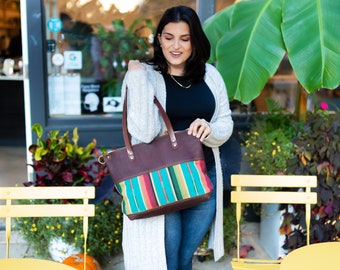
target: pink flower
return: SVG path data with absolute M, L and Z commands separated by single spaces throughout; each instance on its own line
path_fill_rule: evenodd
M 327 110 L 329 107 L 327 103 L 323 102 L 320 103 L 320 108 L 323 110 Z

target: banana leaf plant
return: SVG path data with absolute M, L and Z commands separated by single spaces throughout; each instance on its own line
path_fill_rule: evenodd
M 283 58 L 286 54 L 298 80 L 297 95 L 297 103 L 295 114 L 299 120 L 303 120 L 305 115 L 307 93 L 311 93 L 321 88 L 334 89 L 340 84 L 340 32 L 338 28 L 340 24 L 340 1 L 336 0 L 242 0 L 217 13 L 206 21 L 203 26 L 212 46 L 210 61 L 215 63 L 225 81 L 230 99 L 235 99 L 247 104 L 259 95 L 270 77 L 275 74 Z

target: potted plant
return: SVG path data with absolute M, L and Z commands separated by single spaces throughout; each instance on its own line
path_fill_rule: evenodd
M 74 128 L 72 140 L 69 137 L 69 133 L 68 131 L 61 135 L 59 130 L 51 130 L 44 139 L 44 130 L 40 124 L 34 124 L 32 127 L 33 132 L 37 135 L 37 139 L 36 144 L 29 145 L 29 152 L 32 153 L 33 163 L 28 165 L 33 167 L 35 174 L 35 180 L 31 182 L 26 182 L 25 185 L 30 186 L 67 186 L 91 184 L 95 186 L 100 185 L 101 181 L 106 174 L 97 162 L 89 162 L 95 160 L 96 146 L 96 140 L 94 139 L 85 147 L 78 146 L 79 137 L 77 128 Z
M 244 147 L 243 160 L 249 163 L 251 169 L 257 174 L 271 175 L 274 174 L 285 174 L 287 168 L 286 161 L 293 156 L 293 145 L 292 140 L 295 136 L 301 124 L 297 121 L 295 121 L 290 113 L 285 111 L 278 103 L 271 99 L 267 99 L 266 101 L 268 109 L 268 114 L 258 113 L 252 117 L 253 121 L 249 131 L 245 133 L 243 147 Z
M 317 194 L 318 192 L 318 203 L 312 207 L 311 228 L 311 243 L 331 241 L 339 241 L 340 235 L 340 188 L 339 190 L 340 181 L 340 110 L 328 111 L 328 103 L 321 103 L 314 112 L 309 112 L 303 127 L 293 140 L 294 144 L 294 151 L 293 155 L 287 162 L 287 173 L 291 174 L 306 175 L 317 175 L 318 179 Z M 286 220 L 286 226 L 297 225 L 290 233 L 286 245 L 286 249 L 294 249 L 305 244 L 306 238 L 304 231 L 304 224 L 302 223 L 304 210 L 303 208 L 296 208 L 296 215 L 287 215 Z
M 340 235 L 340 224 L 338 218 L 340 214 L 339 205 L 340 161 L 339 151 L 340 141 L 339 133 L 340 127 L 340 110 L 329 111 L 327 103 L 322 103 L 312 112 L 308 112 L 305 122 L 291 120 L 291 115 L 279 114 L 275 117 L 271 112 L 267 115 L 257 115 L 245 140 L 245 158 L 257 174 L 275 174 L 275 171 L 282 174 L 305 175 L 318 175 L 318 204 L 312 208 L 311 227 L 311 243 L 338 240 Z M 272 212 L 269 219 L 273 220 L 274 216 L 282 216 L 281 221 L 272 227 L 276 232 L 280 231 L 281 235 L 285 236 L 281 241 L 284 249 L 288 252 L 306 244 L 304 217 L 304 206 L 295 206 L 281 205 L 279 214 Z M 273 127 L 269 119 L 281 124 L 274 129 L 275 136 L 264 131 Z M 266 235 L 270 239 L 272 246 L 274 242 L 273 238 Z M 274 248 L 270 248 L 268 253 L 272 253 Z M 265 125 L 261 122 L 267 117 Z M 285 141 L 284 145 L 277 143 Z M 278 231 L 277 224 L 281 224 Z M 282 122 L 278 119 L 287 119 Z M 268 242 L 263 246 L 269 246 Z M 279 140 L 272 138 L 282 138 Z M 275 132 L 277 128 L 279 132 Z M 267 169 L 271 165 L 269 171 Z
M 83 240 L 82 221 L 79 217 L 68 218 L 61 217 L 57 218 L 17 218 L 14 226 L 20 233 L 30 246 L 30 253 L 37 257 L 50 258 L 56 261 L 61 262 L 71 255 L 83 253 Z M 96 204 L 95 208 L 96 214 L 94 217 L 89 219 L 89 232 L 87 244 L 87 253 L 97 259 L 103 265 L 110 262 L 111 257 L 121 252 L 122 216 L 120 207 L 111 196 L 103 201 Z M 30 203 L 39 203 L 37 200 Z
M 287 168 L 286 161 L 294 155 L 294 148 L 292 140 L 296 135 L 300 127 L 301 123 L 294 120 L 292 114 L 285 111 L 278 103 L 271 99 L 266 100 L 268 109 L 268 113 L 257 113 L 252 117 L 253 121 L 249 131 L 245 133 L 243 146 L 244 148 L 243 161 L 248 162 L 250 167 L 255 174 L 273 175 L 278 174 L 286 174 Z M 279 228 L 281 223 L 281 218 L 284 213 L 279 204 L 252 204 L 246 209 L 251 209 L 260 216 L 260 241 L 267 253 L 272 259 L 276 259 L 286 252 L 281 248 L 284 244 L 285 240 L 285 233 L 280 234 Z
M 150 47 L 152 40 L 152 36 L 154 28 L 150 19 L 139 18 L 139 19 L 134 20 L 130 27 L 126 28 L 123 20 L 119 19 L 112 21 L 113 31 L 106 29 L 103 25 L 99 24 L 95 25 L 96 31 L 95 37 L 100 41 L 102 49 L 102 55 L 100 61 L 102 67 L 104 71 L 104 78 L 105 82 L 102 86 L 103 106 L 105 112 L 117 111 L 122 110 L 122 106 L 117 107 L 116 102 L 120 103 L 120 93 L 122 81 L 127 68 L 127 62 L 131 59 L 143 59 L 150 54 Z M 112 106 L 112 101 L 116 101 L 113 105 Z M 115 97 L 114 100 L 110 97 Z
M 96 147 L 96 141 L 94 140 L 84 147 L 78 145 L 79 138 L 77 128 L 74 128 L 72 139 L 69 139 L 69 131 L 62 134 L 57 130 L 52 130 L 44 137 L 44 132 L 40 124 L 35 124 L 31 127 L 37 136 L 37 142 L 29 147 L 29 150 L 32 154 L 32 166 L 34 170 L 34 181 L 23 183 L 27 186 L 57 186 L 92 185 L 97 188 L 101 187 L 104 177 L 107 173 L 101 165 L 97 162 L 96 157 L 99 153 Z M 16 228 L 21 232 L 25 240 L 32 245 L 34 252 L 37 256 L 51 257 L 55 260 L 60 261 L 73 254 L 82 253 L 83 241 L 82 223 L 79 217 L 69 218 L 61 218 L 18 218 L 15 224 Z M 87 249 L 87 253 L 95 258 L 102 263 L 106 261 L 109 257 L 121 251 L 122 215 L 120 206 L 113 192 L 101 199 L 97 199 L 96 206 L 96 213 L 94 217 L 89 219 L 89 229 Z M 62 252 L 57 254 L 52 252 L 55 245 Z M 38 201 L 31 201 L 32 205 L 40 202 Z M 72 201 L 63 201 L 63 203 L 72 203 Z

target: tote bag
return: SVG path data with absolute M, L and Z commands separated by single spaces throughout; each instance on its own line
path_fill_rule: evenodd
M 125 147 L 114 150 L 104 154 L 99 157 L 99 162 L 107 166 L 116 188 L 122 197 L 122 210 L 131 220 L 150 217 L 160 215 L 194 206 L 210 198 L 213 186 L 207 174 L 202 147 L 200 140 L 192 135 L 188 135 L 186 131 L 178 131 L 174 132 L 168 116 L 156 97 L 154 97 L 154 103 L 158 108 L 167 128 L 167 134 L 156 138 L 150 143 L 140 143 L 132 146 L 127 127 L 127 99 L 124 100 L 122 120 L 122 128 Z

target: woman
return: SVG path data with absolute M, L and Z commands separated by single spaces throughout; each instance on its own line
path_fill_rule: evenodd
M 125 269 L 130 270 L 163 270 L 192 269 L 192 256 L 213 222 L 211 246 L 214 250 L 215 261 L 224 255 L 223 240 L 222 208 L 223 204 L 222 193 L 222 175 L 218 147 L 224 143 L 230 137 L 233 127 L 225 85 L 218 71 L 212 66 L 206 63 L 210 53 L 210 44 L 203 31 L 197 14 L 190 7 L 178 6 L 166 10 L 159 23 L 153 45 L 154 49 L 154 57 L 147 63 L 141 63 L 135 60 L 130 60 L 123 84 L 123 96 L 127 86 L 128 127 L 133 143 L 143 142 L 148 143 L 166 130 L 157 108 L 152 101 L 155 95 L 166 110 L 175 130 L 188 130 L 188 134 L 198 137 L 202 141 L 208 173 L 215 188 L 210 200 L 188 209 L 157 217 L 131 221 L 124 216 L 123 237 L 123 245 Z

